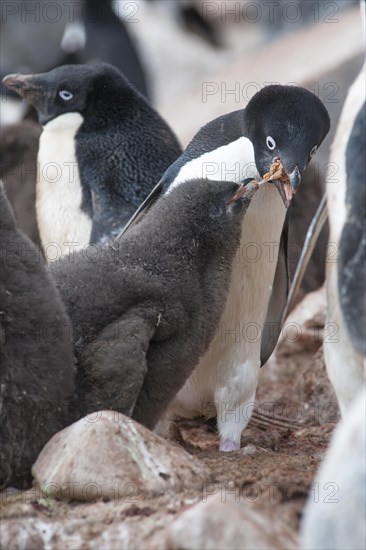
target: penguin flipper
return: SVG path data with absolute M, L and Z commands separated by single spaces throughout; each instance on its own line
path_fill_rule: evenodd
M 156 201 L 160 195 L 164 185 L 164 181 L 160 180 L 159 182 L 153 189 L 147 197 L 133 214 L 116 238 L 117 240 L 131 227 L 132 227 L 141 220 L 141 219 Z
M 272 354 L 277 343 L 282 327 L 282 317 L 286 306 L 289 289 L 288 243 L 289 219 L 290 213 L 288 209 L 280 241 L 278 259 L 274 281 L 265 323 L 262 331 L 260 360 L 262 366 L 266 363 Z
M 140 312 L 128 312 L 123 318 L 111 323 L 100 332 L 97 337 L 80 355 L 77 377 L 77 387 L 78 399 L 81 403 L 82 415 L 88 414 L 97 410 L 112 409 L 130 416 L 143 383 L 147 370 L 146 353 L 155 328 L 152 322 L 142 316 Z
M 98 243 L 109 240 L 112 235 L 116 236 L 125 223 L 129 220 L 135 209 L 133 205 L 121 200 L 114 202 L 112 198 L 100 192 L 92 190 L 91 193 L 92 201 L 93 217 L 92 228 L 90 238 L 90 244 Z

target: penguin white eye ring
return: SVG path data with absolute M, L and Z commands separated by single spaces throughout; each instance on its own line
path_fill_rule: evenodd
M 316 144 L 312 149 L 310 153 L 310 157 L 313 157 L 315 154 L 318 148 Z
M 73 94 L 70 92 L 66 90 L 62 90 L 58 92 L 59 97 L 65 101 L 68 101 L 72 99 L 73 98 Z
M 276 146 L 276 142 L 275 141 L 271 136 L 267 136 L 266 140 L 266 144 L 269 150 L 274 150 Z

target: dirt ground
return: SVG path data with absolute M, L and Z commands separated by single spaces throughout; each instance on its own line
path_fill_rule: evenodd
M 338 417 L 338 411 L 334 395 L 326 376 L 322 351 L 317 335 L 313 340 L 300 343 L 281 342 L 275 357 L 262 370 L 254 415 L 243 435 L 241 450 L 235 453 L 218 452 L 218 440 L 214 422 L 206 422 L 202 419 L 182 420 L 177 423 L 180 441 L 175 443 L 204 462 L 210 473 L 210 481 L 199 490 L 165 495 L 152 499 L 144 499 L 136 492 L 126 499 L 106 502 L 64 503 L 44 498 L 37 489 L 11 495 L 7 493 L 1 494 L 2 519 L 2 548 L 51 549 L 112 549 L 165 548 L 163 530 L 181 511 L 213 494 L 221 493 L 221 501 L 230 498 L 245 502 L 274 521 L 281 520 L 296 536 L 306 498 L 312 490 L 312 483 Z

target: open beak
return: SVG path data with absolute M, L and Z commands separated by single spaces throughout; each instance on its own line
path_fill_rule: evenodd
M 284 204 L 287 210 L 289 208 L 291 201 L 293 197 L 293 190 L 291 184 L 282 180 L 273 180 L 273 183 L 276 187 L 279 192 Z
M 299 187 L 301 180 L 301 174 L 297 165 L 294 170 L 289 174 L 287 174 L 288 178 L 288 181 L 278 181 L 278 188 L 286 208 L 287 209 L 289 207 L 294 194 L 296 193 Z
M 30 104 L 35 105 L 43 92 L 43 88 L 34 81 L 33 75 L 11 74 L 3 78 L 2 82 L 7 88 L 15 93 Z
M 296 193 L 298 189 L 301 182 L 301 174 L 299 169 L 297 165 L 294 170 L 289 174 L 288 173 L 288 178 L 289 178 L 293 193 L 294 194 Z
M 248 203 L 251 200 L 255 193 L 259 188 L 261 184 L 255 180 L 252 180 L 248 183 L 240 186 L 237 192 L 226 202 L 225 206 L 227 207 L 231 205 L 244 197 Z
M 290 174 L 283 168 L 283 172 L 282 172 L 280 177 L 275 174 L 271 180 L 278 190 L 285 205 L 286 209 L 289 207 L 294 194 L 296 193 L 299 187 L 301 180 L 301 174 L 297 165 L 294 169 Z M 274 161 L 281 160 L 277 156 Z

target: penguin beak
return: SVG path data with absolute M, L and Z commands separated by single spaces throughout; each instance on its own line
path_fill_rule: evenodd
M 301 182 L 301 174 L 299 169 L 298 166 L 295 166 L 295 169 L 289 174 L 288 175 L 293 192 L 294 195 L 297 191 Z
M 289 208 L 293 195 L 293 190 L 291 184 L 288 183 L 281 180 L 273 180 L 273 183 L 276 187 L 279 192 L 280 195 L 287 210 Z
M 33 75 L 11 74 L 3 78 L 2 82 L 7 88 L 15 93 L 30 104 L 35 105 L 40 98 L 43 91 L 43 87 L 35 82 Z
M 298 166 L 296 166 L 290 174 L 285 170 L 286 176 L 287 174 L 288 181 L 280 180 L 273 180 L 273 182 L 280 194 L 286 209 L 288 209 L 294 194 L 296 193 L 299 187 L 301 180 L 301 174 Z
M 228 199 L 225 204 L 226 208 L 241 199 L 244 199 L 243 203 L 249 203 L 255 193 L 259 188 L 260 184 L 256 180 L 252 180 L 248 183 L 240 186 L 238 190 L 232 197 Z

